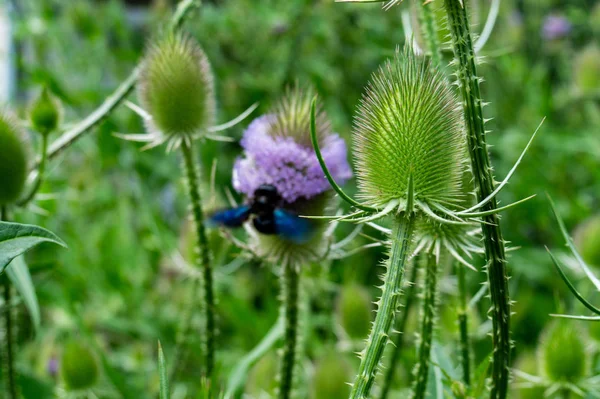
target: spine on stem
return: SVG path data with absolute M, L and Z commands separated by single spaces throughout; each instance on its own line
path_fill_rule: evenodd
M 213 282 L 213 271 L 210 256 L 210 252 L 204 222 L 204 216 L 201 201 L 199 185 L 199 177 L 200 173 L 196 164 L 192 144 L 184 140 L 181 146 L 183 155 L 185 172 L 190 200 L 196 238 L 196 264 L 202 271 L 203 292 L 202 309 L 204 313 L 205 327 L 202 338 L 203 347 L 205 359 L 206 375 L 210 379 L 214 368 L 215 336 L 215 304 Z
M 299 305 L 300 273 L 299 268 L 292 262 L 285 262 L 283 266 L 281 281 L 282 293 L 282 314 L 284 322 L 284 343 L 280 367 L 279 380 L 279 399 L 288 399 L 292 397 L 294 388 L 295 370 L 295 365 L 297 361 L 299 321 Z
M 436 317 L 438 260 L 434 254 L 427 254 L 427 260 L 425 269 L 423 271 L 424 275 L 424 279 L 422 301 L 422 308 L 420 332 L 420 344 L 418 352 L 418 361 L 415 370 L 415 380 L 413 386 L 412 399 L 423 399 L 426 393 L 429 370 L 433 332 Z
M 495 189 L 495 185 L 486 140 L 485 122 L 482 110 L 483 103 L 480 91 L 480 79 L 477 75 L 475 54 L 467 16 L 466 0 L 444 0 L 450 29 L 453 49 L 456 60 L 456 75 L 463 101 L 464 117 L 467 129 L 468 145 L 478 200 L 480 201 L 488 197 Z M 497 214 L 493 213 L 483 217 L 482 226 L 487 264 L 487 269 L 492 305 L 491 313 L 493 328 L 492 332 L 493 352 L 491 382 L 491 399 L 506 399 L 508 389 L 511 344 L 510 337 L 510 304 L 506 266 L 505 246 Z M 497 202 L 494 197 L 483 207 L 481 211 L 492 211 L 497 208 Z
M 377 314 L 367 341 L 366 346 L 362 353 L 358 374 L 355 378 L 350 399 L 365 399 L 369 397 L 369 393 L 374 383 L 377 373 L 380 368 L 380 362 L 386 345 L 389 341 L 389 335 L 398 307 L 398 300 L 401 294 L 405 267 L 409 254 L 414 227 L 414 217 L 412 213 L 403 212 L 396 217 L 392 231 L 390 254 L 382 288 L 382 294 L 377 304 Z

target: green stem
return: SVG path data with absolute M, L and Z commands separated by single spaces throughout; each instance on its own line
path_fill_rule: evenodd
M 48 152 L 48 157 L 52 159 L 65 149 L 69 147 L 85 134 L 104 120 L 126 97 L 133 89 L 139 77 L 141 68 L 139 64 L 131 73 L 101 105 L 90 114 L 70 129 L 66 131 L 56 140 L 50 146 Z M 182 24 L 186 17 L 192 9 L 199 7 L 200 0 L 182 0 L 178 5 L 176 10 L 170 22 L 171 27 L 174 31 L 180 29 Z M 41 163 L 41 159 L 37 159 L 36 164 Z
M 459 0 L 444 0 L 449 22 L 454 53 L 457 61 L 456 74 L 463 99 L 464 114 L 467 130 L 468 144 L 478 199 L 483 200 L 494 191 L 495 185 L 487 144 L 482 108 L 483 104 L 480 91 L 480 80 L 477 76 L 475 55 L 466 10 Z M 482 229 L 484 237 L 485 251 L 492 309 L 492 336 L 493 350 L 491 399 L 506 399 L 508 388 L 511 344 L 510 339 L 510 304 L 504 242 L 497 214 L 491 214 L 482 218 Z M 481 211 L 489 211 L 498 208 L 495 197 L 483 207 Z
M 9 399 L 17 399 L 16 375 L 14 364 L 14 335 L 13 326 L 11 289 L 10 282 L 6 274 L 5 274 L 0 277 L 2 281 L 3 290 L 4 308 L 3 310 L 4 322 L 4 355 L 5 366 L 2 374 L 5 376 L 5 388 Z M 0 220 L 6 221 L 8 220 L 7 209 L 3 204 L 0 208 Z
M 41 153 L 40 156 L 41 158 L 38 167 L 38 174 L 37 178 L 30 191 L 28 195 L 22 199 L 17 203 L 18 206 L 23 207 L 27 205 L 34 198 L 41 186 L 43 182 L 47 162 L 48 142 L 48 134 L 43 134 L 42 137 Z
M 436 314 L 437 297 L 437 283 L 438 263 L 434 254 L 428 254 L 426 269 L 424 270 L 425 276 L 423 297 L 422 298 L 421 341 L 418 354 L 418 362 L 415 371 L 415 380 L 413 386 L 412 399 L 423 399 L 426 393 L 429 370 L 433 332 Z
M 292 397 L 294 381 L 294 367 L 297 360 L 298 334 L 299 303 L 300 275 L 299 270 L 295 265 L 290 262 L 286 262 L 283 266 L 282 277 L 282 289 L 284 329 L 284 344 L 279 379 L 280 377 L 279 399 L 288 399 Z
M 471 358 L 470 353 L 470 341 L 468 329 L 467 298 L 465 267 L 462 265 L 457 264 L 456 266 L 458 279 L 459 301 L 458 319 L 460 339 L 461 362 L 463 373 L 463 380 L 467 388 L 470 384 L 470 362 Z
M 213 271 L 211 263 L 209 246 L 205 228 L 199 185 L 199 180 L 200 173 L 196 163 L 192 144 L 184 140 L 181 146 L 184 162 L 184 166 L 190 200 L 196 238 L 196 266 L 201 269 L 203 280 L 203 296 L 202 310 L 204 311 L 205 329 L 204 334 L 201 338 L 203 345 L 205 359 L 206 375 L 210 380 L 214 368 L 215 336 L 215 310 L 213 286 Z
M 442 57 L 440 45 L 438 38 L 438 29 L 433 12 L 434 1 L 426 3 L 421 0 L 416 0 L 416 6 L 419 12 L 418 12 L 420 23 L 423 28 L 422 33 L 430 53 L 432 64 L 434 68 L 440 68 L 442 65 Z
M 413 214 L 402 213 L 395 218 L 391 238 L 391 250 L 383 285 L 381 297 L 378 302 L 378 308 L 373 326 L 368 338 L 365 348 L 361 354 L 361 360 L 358 373 L 354 382 L 350 399 L 367 399 L 374 382 L 386 344 L 389 342 L 389 332 L 394 320 L 398 305 L 398 300 L 401 294 L 404 272 L 407 259 L 409 255 L 411 239 L 413 234 L 415 218 Z
M 418 257 L 413 260 L 413 263 L 409 278 L 410 284 L 406 291 L 404 309 L 399 321 L 394 328 L 401 332 L 398 333 L 393 341 L 394 345 L 390 360 L 387 368 L 386 368 L 384 380 L 380 395 L 380 399 L 386 399 L 392 384 L 393 379 L 400 356 L 403 349 L 406 326 L 408 321 L 408 317 L 414 301 L 414 293 L 417 280 L 420 258 Z

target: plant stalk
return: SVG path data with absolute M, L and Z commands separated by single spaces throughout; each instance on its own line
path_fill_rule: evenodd
M 209 246 L 204 223 L 204 217 L 201 200 L 199 184 L 199 180 L 200 173 L 195 160 L 194 150 L 191 143 L 184 140 L 181 146 L 184 162 L 184 166 L 190 200 L 196 238 L 196 257 L 195 262 L 197 267 L 201 269 L 203 286 L 203 300 L 201 306 L 204 313 L 205 330 L 201 336 L 205 359 L 205 369 L 206 377 L 210 380 L 214 369 L 215 337 L 215 309 L 213 285 L 213 270 L 211 262 Z
M 460 340 L 461 364 L 463 373 L 463 380 L 466 386 L 470 387 L 470 363 L 471 359 L 470 350 L 470 341 L 468 327 L 467 300 L 466 279 L 464 266 L 457 264 L 456 269 L 458 281 L 459 299 L 458 322 L 459 326 Z
M 414 293 L 417 281 L 420 257 L 416 257 L 413 261 L 413 263 L 409 279 L 411 283 L 408 287 L 406 291 L 404 309 L 399 321 L 395 326 L 395 329 L 399 331 L 394 340 L 393 339 L 394 346 L 388 366 L 386 369 L 383 385 L 379 397 L 381 399 L 386 399 L 389 393 L 399 358 L 404 346 L 404 342 L 405 332 L 409 314 L 414 302 Z
M 385 347 L 389 340 L 389 335 L 398 307 L 398 300 L 401 294 L 405 267 L 409 254 L 415 219 L 414 214 L 404 212 L 395 217 L 391 239 L 391 248 L 381 296 L 377 304 L 378 308 L 373 326 L 368 338 L 365 348 L 361 354 L 361 360 L 358 373 L 354 382 L 350 397 L 352 399 L 367 399 L 376 377 Z
M 40 160 L 38 167 L 38 174 L 35 182 L 30 190 L 29 194 L 17 203 L 17 205 L 23 207 L 27 205 L 34 198 L 41 186 L 43 182 L 47 162 L 48 140 L 48 134 L 43 134 L 42 137 Z
M 412 399 L 424 399 L 426 392 L 431 354 L 431 350 L 436 313 L 437 299 L 437 286 L 438 262 L 434 254 L 427 254 L 427 263 L 424 272 L 425 276 L 422 300 L 421 329 L 421 340 L 418 355 L 418 360 L 415 371 L 415 380 L 413 386 Z
M 294 370 L 297 359 L 298 337 L 299 304 L 300 272 L 298 267 L 291 262 L 284 262 L 282 273 L 282 296 L 283 304 L 282 308 L 284 323 L 284 344 L 282 358 L 280 368 L 280 376 L 279 399 L 288 399 L 292 397 L 294 385 Z
M 434 2 L 424 2 L 421 0 L 417 0 L 416 5 L 418 12 L 420 23 L 423 28 L 421 32 L 424 38 L 430 53 L 433 68 L 441 68 L 442 64 L 442 55 L 440 45 L 438 38 L 438 29 L 433 12 Z
M 463 100 L 464 116 L 467 129 L 468 145 L 478 200 L 483 200 L 494 191 L 495 185 L 486 139 L 485 123 L 482 110 L 483 103 L 480 91 L 480 80 L 477 75 L 475 54 L 467 16 L 466 0 L 444 0 L 451 33 L 454 54 L 457 62 L 456 74 Z M 510 304 L 504 242 L 497 214 L 494 213 L 483 217 L 482 224 L 491 301 L 493 355 L 491 381 L 491 399 L 503 399 L 507 397 L 510 372 Z M 490 211 L 497 208 L 497 202 L 494 198 L 483 207 L 481 211 Z
M 12 312 L 12 298 L 10 281 L 5 273 L 0 279 L 2 281 L 4 306 L 3 312 L 4 322 L 4 333 L 3 337 L 4 351 L 4 365 L 3 374 L 5 378 L 5 389 L 8 399 L 17 399 L 16 372 L 15 373 L 14 334 Z M 8 221 L 7 209 L 5 205 L 0 205 L 0 221 Z

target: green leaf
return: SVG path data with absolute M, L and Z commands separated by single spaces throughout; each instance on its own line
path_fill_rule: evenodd
M 7 266 L 13 259 L 29 250 L 35 246 L 43 242 L 51 242 L 66 247 L 65 243 L 53 233 L 43 228 L 37 226 L 5 222 L 0 222 L 0 273 L 2 273 Z
M 232 399 L 242 388 L 246 380 L 246 376 L 248 375 L 248 370 L 272 348 L 283 335 L 283 320 L 279 318 L 255 348 L 239 361 L 237 365 L 230 375 L 228 380 L 227 389 L 225 396 L 226 399 Z
M 163 351 L 159 340 L 158 345 L 158 361 L 160 384 L 160 399 L 169 399 L 169 392 L 167 376 L 167 369 Z
M 40 323 L 40 309 L 36 293 L 28 267 L 23 256 L 19 256 L 10 263 L 6 269 L 7 276 L 23 300 L 28 311 L 36 331 L 39 329 Z
M 564 272 L 560 266 L 559 262 L 554 255 L 550 252 L 548 248 L 546 248 L 550 256 L 555 267 L 559 273 L 561 277 L 575 297 L 585 306 L 590 310 L 596 314 L 600 315 L 600 310 L 587 301 L 577 290 L 567 277 Z
M 593 273 L 587 265 L 575 247 L 573 241 L 569 235 L 562 219 L 558 213 L 556 208 L 550 196 L 547 195 L 549 201 L 553 212 L 556 219 L 559 225 L 560 230 L 567 245 L 576 259 L 579 265 L 582 269 L 588 278 L 594 285 L 599 292 L 600 290 L 600 281 Z

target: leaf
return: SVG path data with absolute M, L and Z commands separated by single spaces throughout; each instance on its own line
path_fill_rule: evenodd
M 600 315 L 600 310 L 587 301 L 577 290 L 567 277 L 564 272 L 560 266 L 558 261 L 554 255 L 550 252 L 548 248 L 546 248 L 552 260 L 554 265 L 559 273 L 561 277 L 575 297 L 585 306 L 590 310 L 596 314 Z
M 37 226 L 5 222 L 0 222 L 0 273 L 2 273 L 7 266 L 13 259 L 29 250 L 35 246 L 43 242 L 51 242 L 57 244 L 66 248 L 66 244 L 53 233 L 43 228 Z
M 250 351 L 245 357 L 240 360 L 235 368 L 231 373 L 228 380 L 227 389 L 225 396 L 226 399 L 231 399 L 235 397 L 236 393 L 241 390 L 245 382 L 248 371 L 258 360 L 268 352 L 283 335 L 283 320 L 279 318 L 255 348 Z
M 40 310 L 38 300 L 29 269 L 25 261 L 23 256 L 18 256 L 7 266 L 6 271 L 8 277 L 20 296 L 22 298 L 31 318 L 33 324 L 36 331 L 39 329 L 41 317 L 40 316 Z
M 550 196 L 547 195 L 549 201 L 553 212 L 556 219 L 559 225 L 560 230 L 567 245 L 576 259 L 582 269 L 585 273 L 588 278 L 594 285 L 599 292 L 600 290 L 600 281 L 592 272 L 576 249 L 574 243 L 569 235 L 562 219 L 558 213 L 556 208 Z
M 158 361 L 160 384 L 160 399 L 169 399 L 169 392 L 167 376 L 167 369 L 163 351 L 159 340 L 158 343 Z

